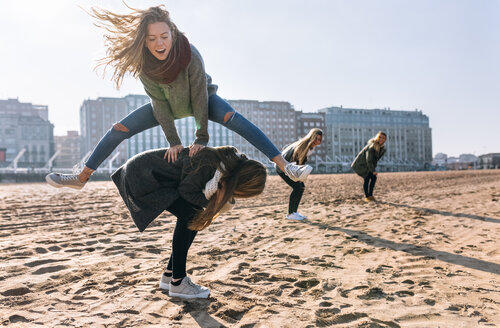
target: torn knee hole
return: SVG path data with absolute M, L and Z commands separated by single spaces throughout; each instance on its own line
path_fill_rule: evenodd
M 227 123 L 235 113 L 236 112 L 227 112 L 224 117 L 224 123 Z
M 118 130 L 116 131 L 127 132 L 130 130 L 122 124 L 120 123 L 116 123 L 113 125 L 113 129 Z

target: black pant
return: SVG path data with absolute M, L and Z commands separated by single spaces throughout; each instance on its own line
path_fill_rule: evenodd
M 373 196 L 373 192 L 377 178 L 378 177 L 371 172 L 370 172 L 367 177 L 364 178 L 364 183 L 363 187 L 366 198 L 367 197 Z
M 289 199 L 288 215 L 292 213 L 297 212 L 298 207 L 305 189 L 305 186 L 303 182 L 295 182 L 288 177 L 283 173 L 279 172 L 279 176 L 293 189 Z
M 167 211 L 177 217 L 177 220 L 173 235 L 172 246 L 172 252 L 167 266 L 167 270 L 172 270 L 174 279 L 182 278 L 186 276 L 186 263 L 188 251 L 198 231 L 193 231 L 188 229 L 188 224 L 195 216 L 198 210 L 202 210 L 202 209 L 188 202 L 182 198 L 178 198 L 172 205 L 167 208 Z

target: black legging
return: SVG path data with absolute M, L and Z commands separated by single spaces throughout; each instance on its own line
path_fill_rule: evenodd
M 188 202 L 182 198 L 178 198 L 172 205 L 167 208 L 170 213 L 177 217 L 177 220 L 173 235 L 172 244 L 172 252 L 166 269 L 173 271 L 173 279 L 185 278 L 186 274 L 186 262 L 188 251 L 198 231 L 193 231 L 188 229 L 189 222 L 196 214 L 200 208 Z
M 297 212 L 298 207 L 305 189 L 305 186 L 303 182 L 295 182 L 288 177 L 283 173 L 282 172 L 278 172 L 279 176 L 293 189 L 289 199 L 288 215 L 289 214 Z
M 363 187 L 366 198 L 367 197 L 373 196 L 373 192 L 377 178 L 378 177 L 371 172 L 370 172 L 367 177 L 364 178 L 364 182 Z

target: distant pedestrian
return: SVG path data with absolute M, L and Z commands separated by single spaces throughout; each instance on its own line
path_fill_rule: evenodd
M 322 129 L 312 128 L 306 136 L 295 142 L 289 145 L 283 150 L 282 154 L 285 159 L 290 162 L 295 162 L 299 165 L 304 165 L 307 161 L 308 157 L 312 154 L 314 148 L 322 143 L 323 134 Z M 298 220 L 303 220 L 308 218 L 297 211 L 305 188 L 305 183 L 298 181 L 293 181 L 283 173 L 283 171 L 276 167 L 277 174 L 292 188 L 292 193 L 290 194 L 289 201 L 287 219 Z
M 373 194 L 374 187 L 377 180 L 377 176 L 376 167 L 378 162 L 386 152 L 385 143 L 387 137 L 386 133 L 379 131 L 375 137 L 369 140 L 367 144 L 359 153 L 351 165 L 352 169 L 365 180 L 363 186 L 365 196 L 364 200 L 367 202 L 375 201 Z

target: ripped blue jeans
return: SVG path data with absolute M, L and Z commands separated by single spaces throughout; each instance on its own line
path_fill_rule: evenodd
M 240 114 L 235 111 L 225 100 L 215 94 L 209 97 L 208 112 L 208 119 L 212 121 L 220 124 L 233 131 L 241 136 L 258 149 L 270 159 L 280 154 L 280 152 L 260 129 Z M 128 130 L 127 132 L 121 131 L 113 127 L 104 135 L 95 148 L 85 164 L 89 169 L 96 170 L 121 142 L 145 130 L 158 126 L 159 124 L 153 114 L 153 110 L 151 102 L 140 107 L 118 122 Z M 224 120 L 227 113 L 234 113 L 225 123 Z

